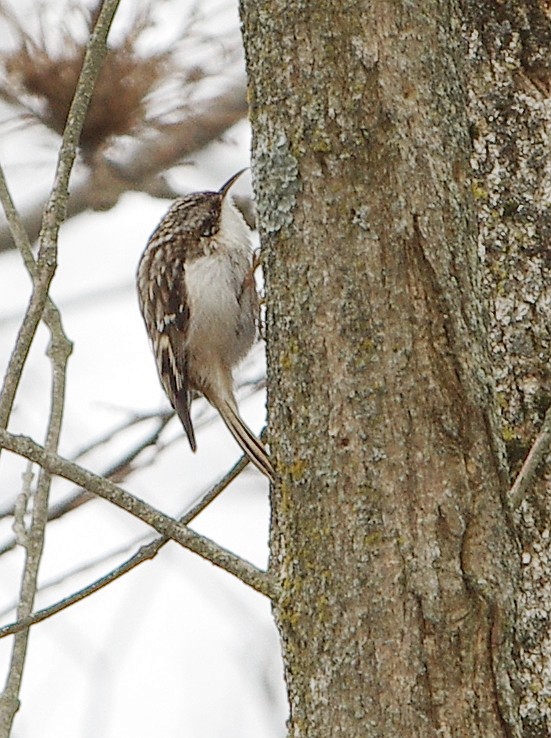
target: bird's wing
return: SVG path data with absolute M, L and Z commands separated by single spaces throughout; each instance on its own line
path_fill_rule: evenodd
M 157 249 L 171 249 L 167 255 L 155 254 L 148 265 L 140 265 L 140 272 L 146 269 L 149 273 L 147 280 L 147 300 L 140 294 L 140 304 L 148 332 L 152 342 L 158 371 L 163 387 L 185 430 L 192 450 L 196 451 L 196 441 L 190 414 L 190 393 L 188 375 L 187 337 L 189 325 L 189 306 L 186 292 L 185 271 L 183 255 L 175 253 L 174 244 L 160 244 Z

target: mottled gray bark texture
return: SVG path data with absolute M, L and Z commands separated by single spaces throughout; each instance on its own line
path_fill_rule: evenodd
M 549 4 L 538 0 L 498 3 L 468 1 L 464 6 L 464 36 L 467 41 L 469 70 L 466 80 L 469 97 L 468 112 L 473 144 L 473 188 L 479 224 L 479 245 L 484 264 L 483 278 L 490 311 L 490 340 L 494 376 L 503 417 L 503 434 L 513 475 L 517 471 L 541 425 L 551 399 L 550 375 L 551 325 L 551 104 L 549 98 L 551 79 L 551 29 Z M 520 666 L 521 712 L 524 738 L 547 738 L 551 733 L 551 542 L 549 533 L 551 476 L 549 456 L 536 483 L 532 485 L 516 522 L 523 549 L 517 625 L 518 659 Z
M 514 637 L 525 621 L 516 612 L 521 550 L 506 502 L 510 468 L 527 450 L 547 405 L 548 340 L 545 225 L 546 212 L 546 58 L 535 53 L 547 43 L 547 20 L 537 5 L 473 3 L 319 0 L 315 3 L 241 0 L 253 131 L 253 165 L 266 277 L 271 450 L 281 479 L 273 489 L 272 567 L 286 593 L 275 609 L 283 644 L 291 713 L 288 732 L 292 738 L 341 736 L 486 738 L 537 735 L 533 726 L 546 717 L 517 674 L 519 663 L 530 674 L 525 645 Z M 542 41 L 530 45 L 532 18 Z M 544 545 L 543 522 L 530 539 Z

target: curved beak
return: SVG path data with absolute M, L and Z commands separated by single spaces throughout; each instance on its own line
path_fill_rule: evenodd
M 248 168 L 247 167 L 240 170 L 235 174 L 222 186 L 218 192 L 224 198 L 228 193 L 231 188 L 236 181 Z

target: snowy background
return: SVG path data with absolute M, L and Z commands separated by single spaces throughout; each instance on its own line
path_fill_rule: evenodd
M 33 628 L 13 736 L 52 738 L 191 736 L 195 738 L 275 738 L 283 735 L 286 711 L 278 637 L 266 599 L 172 542 L 155 558 L 93 596 Z M 59 265 L 50 294 L 62 312 L 65 331 L 75 346 L 69 362 L 66 408 L 60 453 L 101 474 L 155 428 L 155 418 L 128 425 L 133 418 L 167 409 L 137 305 L 135 282 L 136 266 L 147 239 L 170 203 L 138 193 L 126 194 L 111 211 L 78 215 L 62 227 L 59 248 Z M 47 606 L 107 573 L 153 536 L 145 526 L 103 500 L 92 500 L 49 524 L 36 608 Z M 122 483 L 125 488 L 170 515 L 180 515 L 231 467 L 241 453 L 213 411 L 201 400 L 194 404 L 199 449 L 192 455 L 177 419 L 173 418 L 162 433 L 156 454 L 148 449 L 138 458 L 135 471 Z M 267 481 L 250 466 L 193 524 L 194 528 L 262 568 L 267 565 L 269 510 Z M 59 139 L 39 126 L 15 126 L 5 122 L 0 129 L 0 158 L 14 199 L 21 210 L 45 196 L 52 180 Z M 170 183 L 180 191 L 217 188 L 234 172 L 248 164 L 250 132 L 244 120 L 190 162 L 171 171 Z M 40 327 L 20 385 L 9 429 L 42 441 L 49 404 L 50 366 L 46 357 L 47 331 Z M 0 372 L 5 369 L 32 286 L 18 252 L 0 253 Z M 260 341 L 237 373 L 242 415 L 256 432 L 262 428 L 265 419 L 264 394 L 254 389 L 264 372 L 264 349 Z M 22 486 L 23 461 L 4 452 L 0 461 L 0 547 L 12 540 L 12 506 Z M 0 625 L 14 620 L 23 556 L 18 547 L 0 556 Z M 182 3 L 159 1 L 159 34 L 168 33 Z M 52 505 L 76 492 L 69 483 L 56 479 L 52 489 Z M 9 662 L 11 638 L 0 640 L 0 677 L 3 681 Z M 237 7 L 224 10 L 224 31 L 238 33 Z M 250 178 L 242 177 L 235 187 L 236 194 L 250 194 Z M 33 3 L 18 3 L 18 11 L 33 20 Z M 113 437 L 84 455 L 80 452 L 119 429 Z M 8 121 L 11 112 L 3 106 L 0 120 Z M 228 74 L 244 74 L 238 63 Z M 0 27 L 0 40 L 9 31 Z

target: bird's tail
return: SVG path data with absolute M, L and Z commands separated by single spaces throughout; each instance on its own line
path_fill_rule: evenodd
M 226 400 L 223 400 L 217 407 L 224 422 L 245 454 L 256 467 L 272 481 L 275 479 L 275 472 L 268 455 L 262 443 L 252 432 L 240 417 L 236 409 Z

